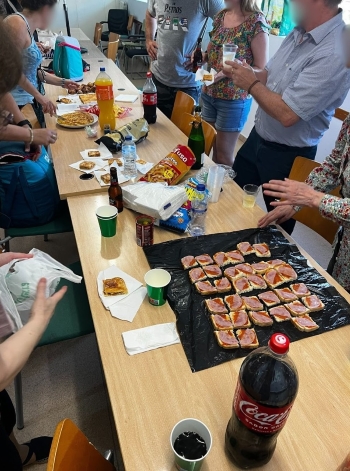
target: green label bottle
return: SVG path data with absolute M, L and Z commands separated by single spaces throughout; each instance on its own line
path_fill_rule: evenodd
M 201 109 L 200 105 L 195 108 L 195 113 L 194 118 L 192 124 L 192 129 L 190 135 L 189 134 L 188 146 L 193 152 L 196 158 L 196 162 L 193 164 L 192 169 L 196 170 L 200 169 L 203 165 L 204 161 L 205 149 L 205 139 L 202 124 Z

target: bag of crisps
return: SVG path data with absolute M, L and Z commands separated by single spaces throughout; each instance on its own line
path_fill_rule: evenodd
M 196 160 L 195 156 L 189 147 L 183 145 L 179 145 L 157 164 L 152 167 L 152 169 L 143 176 L 139 181 L 154 182 L 163 182 L 169 185 L 176 185 L 191 168 Z

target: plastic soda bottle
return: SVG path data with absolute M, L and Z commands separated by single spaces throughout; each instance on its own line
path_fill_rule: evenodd
M 191 202 L 191 220 L 188 229 L 189 234 L 193 237 L 199 236 L 205 234 L 205 221 L 207 213 L 208 203 L 204 184 L 198 184 L 196 190 L 196 194 L 194 198 Z
M 101 66 L 100 72 L 95 81 L 97 101 L 99 109 L 100 109 L 99 122 L 101 130 L 104 130 L 105 125 L 109 125 L 111 130 L 115 130 L 115 122 L 116 120 L 114 110 L 114 104 L 113 83 L 111 77 L 105 72 L 105 68 Z
M 137 178 L 136 158 L 137 160 L 136 150 L 136 146 L 132 139 L 132 135 L 127 135 L 122 145 L 122 156 L 124 160 L 124 176 L 128 178 Z

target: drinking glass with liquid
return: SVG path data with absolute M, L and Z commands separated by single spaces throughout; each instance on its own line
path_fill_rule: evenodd
M 226 61 L 234 61 L 237 52 L 238 46 L 234 44 L 223 44 L 223 68 L 226 69 L 226 70 L 231 68 L 232 67 L 228 65 L 227 66 Z
M 256 185 L 252 184 L 248 184 L 243 187 L 244 194 L 243 197 L 243 207 L 248 208 L 253 208 L 255 205 L 257 197 L 259 191 L 259 187 Z

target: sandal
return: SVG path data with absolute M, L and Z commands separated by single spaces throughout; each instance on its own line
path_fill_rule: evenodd
M 28 446 L 29 450 L 26 459 L 23 461 L 22 466 L 25 466 L 31 459 L 34 453 L 36 458 L 35 463 L 46 463 L 48 459 L 52 442 L 52 437 L 41 436 L 43 437 L 34 438 L 29 442 L 22 444 Z

